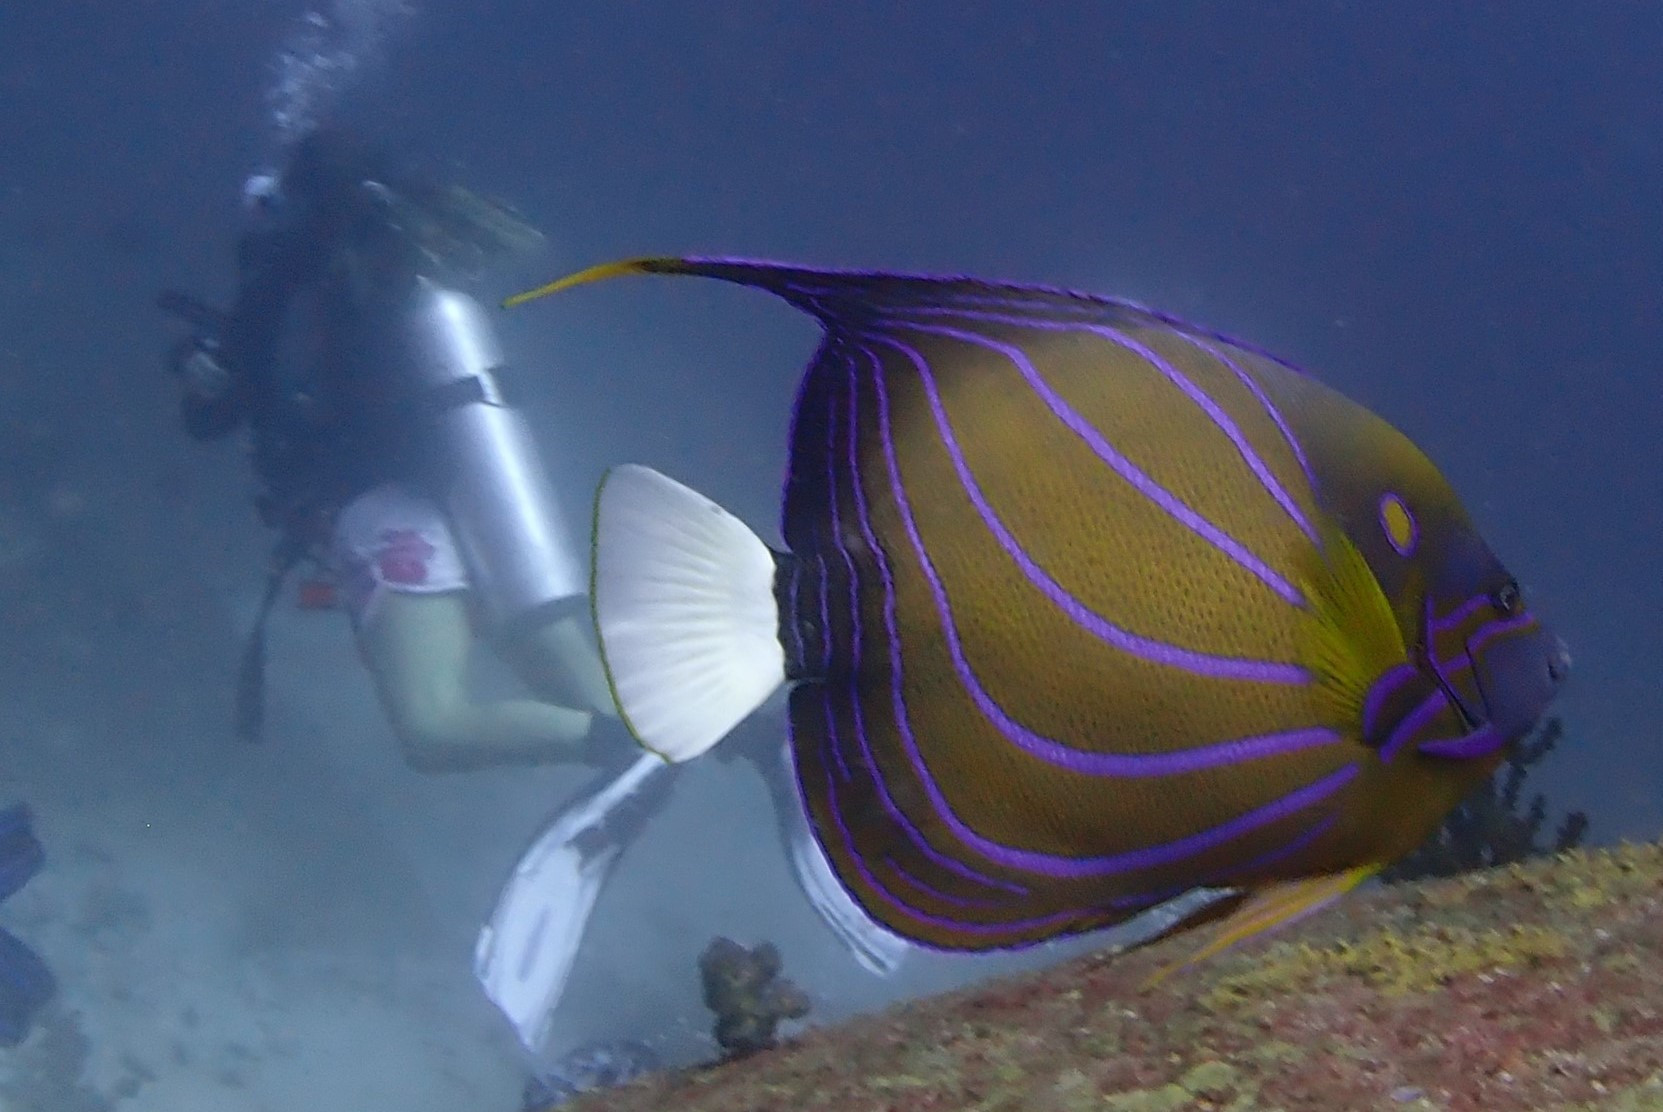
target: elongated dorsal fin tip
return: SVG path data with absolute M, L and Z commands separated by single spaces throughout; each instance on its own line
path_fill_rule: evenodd
M 591 266 L 538 287 L 506 297 L 501 304 L 505 310 L 579 286 L 624 276 L 673 271 L 681 260 L 671 256 L 641 256 Z

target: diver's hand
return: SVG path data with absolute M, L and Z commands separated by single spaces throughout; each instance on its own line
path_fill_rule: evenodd
M 203 344 L 195 344 L 178 364 L 178 371 L 184 389 L 195 398 L 205 402 L 217 401 L 228 395 L 232 386 L 232 378 L 229 370 L 217 357 L 213 348 Z

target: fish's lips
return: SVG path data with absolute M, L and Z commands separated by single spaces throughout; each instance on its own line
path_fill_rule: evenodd
M 1561 637 L 1539 628 L 1527 634 L 1498 640 L 1486 646 L 1473 662 L 1474 674 L 1483 699 L 1487 722 L 1497 734 L 1510 741 L 1526 735 L 1542 717 L 1570 674 L 1571 660 L 1568 648 Z

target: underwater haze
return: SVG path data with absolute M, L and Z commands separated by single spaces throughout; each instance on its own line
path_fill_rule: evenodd
M 0 914 L 56 971 L 60 992 L 24 1045 L 0 1051 L 0 1108 L 22 1112 L 515 1112 L 532 1063 L 472 977 L 473 940 L 517 854 L 589 773 L 558 768 L 425 776 L 404 767 L 341 616 L 280 604 L 272 619 L 266 740 L 241 743 L 230 726 L 237 656 L 259 600 L 268 547 L 243 446 L 190 441 L 162 357 L 178 332 L 153 306 L 164 287 L 229 299 L 242 183 L 316 122 L 347 122 L 417 164 L 515 206 L 545 232 L 547 250 L 489 274 L 474 292 L 488 302 L 597 262 L 643 254 L 713 254 L 1020 280 L 1123 296 L 1263 344 L 1403 428 L 1440 466 L 1576 664 L 1556 709 L 1565 739 L 1529 776 L 1554 812 L 1587 811 L 1593 843 L 1663 834 L 1663 201 L 1663 9 L 1654 3 L 1085 0 L 817 4 L 388 0 L 65 0 L 0 5 L 0 803 L 30 803 L 47 865 Z M 774 536 L 792 396 L 818 335 L 813 322 L 765 296 L 720 284 L 641 279 L 584 288 L 494 315 L 511 362 L 502 386 L 528 414 L 576 520 L 606 466 L 632 460 L 673 474 Z M 1089 940 L 993 958 L 918 954 L 887 981 L 860 970 L 792 885 L 765 788 L 744 761 L 694 765 L 604 891 L 554 1028 L 551 1057 L 601 1040 L 640 1039 L 673 1063 L 713 1057 L 695 960 L 712 936 L 774 942 L 822 1021 L 1076 951 Z M 781 718 L 764 712 L 741 729 L 778 736 Z

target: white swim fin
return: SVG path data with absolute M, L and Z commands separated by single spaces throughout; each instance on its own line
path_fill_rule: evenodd
M 548 1041 L 551 1018 L 567 982 L 598 895 L 621 851 L 633 840 L 661 799 L 676 769 L 653 754 L 643 754 L 619 776 L 563 809 L 532 843 L 516 865 L 475 945 L 475 973 L 487 996 L 510 1021 L 526 1049 L 536 1056 Z

